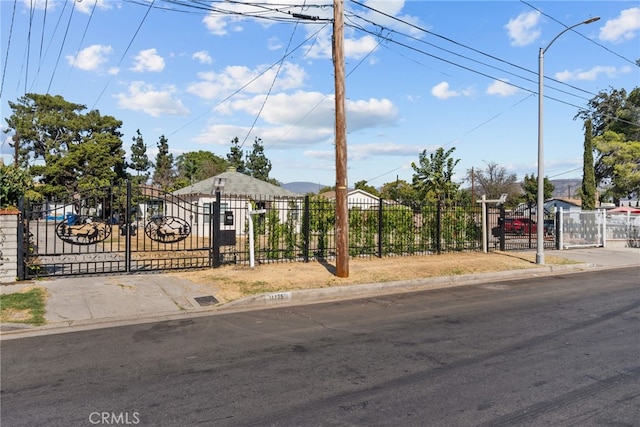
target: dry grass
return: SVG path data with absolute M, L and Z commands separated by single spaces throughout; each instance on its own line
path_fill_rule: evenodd
M 494 252 L 490 253 L 457 253 L 437 255 L 397 257 L 392 258 L 350 259 L 349 264 L 349 277 L 340 279 L 335 273 L 335 262 L 284 263 L 259 265 L 252 269 L 247 266 L 226 266 L 210 270 L 174 273 L 193 281 L 212 285 L 216 291 L 216 298 L 222 302 L 227 302 L 250 295 L 269 292 L 386 282 L 422 278 L 537 268 L 534 252 Z M 554 256 L 546 256 L 546 264 L 569 264 L 575 262 Z

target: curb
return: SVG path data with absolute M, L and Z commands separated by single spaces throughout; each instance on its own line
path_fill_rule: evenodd
M 550 265 L 525 269 L 453 276 L 445 276 L 397 281 L 278 292 L 250 296 L 223 304 L 202 308 L 185 309 L 181 312 L 162 312 L 139 316 L 58 322 L 36 327 L 24 324 L 6 323 L 0 325 L 0 340 L 10 339 L 59 333 L 63 333 L 162 321 L 182 320 L 190 318 L 279 307 L 312 304 L 340 300 L 349 300 L 368 297 L 474 285 L 495 281 L 505 281 L 523 278 L 533 278 L 557 274 L 579 273 L 593 269 L 615 269 L 637 267 L 637 265 L 603 266 L 590 263 Z
M 454 276 L 444 276 L 428 278 L 421 278 L 399 281 L 344 286 L 268 293 L 247 297 L 233 301 L 218 307 L 220 309 L 249 308 L 258 308 L 326 302 L 338 299 L 343 300 L 356 299 L 376 295 L 395 294 L 478 284 L 490 281 L 503 281 L 527 277 L 535 277 L 552 274 L 563 274 L 584 271 L 597 267 L 591 263 L 581 263 L 579 264 L 557 265 L 545 266 L 519 270 L 515 270 Z

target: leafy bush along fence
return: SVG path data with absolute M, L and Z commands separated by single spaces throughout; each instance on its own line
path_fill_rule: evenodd
M 380 199 L 371 203 L 349 203 L 349 256 L 354 257 L 377 257 L 482 250 L 481 206 L 456 206 L 441 204 L 423 207 L 417 211 L 405 206 L 387 203 Z M 265 209 L 265 213 L 253 215 L 254 229 L 254 252 L 256 261 L 265 262 L 308 261 L 312 259 L 330 259 L 336 256 L 335 224 L 336 226 L 335 201 L 316 196 L 307 196 L 303 199 L 275 200 L 252 200 L 253 209 Z M 248 217 L 238 210 L 232 215 L 236 218 L 244 218 L 244 224 L 237 224 L 235 244 L 221 247 L 221 263 L 244 263 L 249 261 Z

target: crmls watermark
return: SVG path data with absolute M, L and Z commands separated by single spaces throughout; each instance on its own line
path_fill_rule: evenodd
M 104 412 L 91 412 L 89 416 L 89 422 L 94 425 L 136 425 L 140 423 L 140 414 L 137 412 L 118 412 L 120 413 L 103 411 Z

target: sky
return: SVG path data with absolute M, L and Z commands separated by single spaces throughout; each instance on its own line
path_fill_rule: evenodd
M 243 150 L 250 150 L 258 137 L 272 166 L 270 177 L 284 183 L 304 181 L 330 186 L 336 182 L 335 145 L 335 84 L 332 45 L 333 0 L 188 1 L 150 0 L 0 0 L 1 130 L 7 130 L 5 118 L 12 115 L 8 105 L 27 93 L 61 95 L 65 100 L 122 120 L 123 146 L 128 154 L 139 129 L 153 161 L 161 135 L 166 137 L 173 156 L 204 149 L 226 159 L 233 138 L 238 138 Z M 420 153 L 430 154 L 442 147 L 458 160 L 453 179 L 463 184 L 467 171 L 496 163 L 522 180 L 527 173 L 537 175 L 538 131 L 538 68 L 540 48 L 544 49 L 544 175 L 552 179 L 581 179 L 584 136 L 583 122 L 573 119 L 600 92 L 615 88 L 630 91 L 640 85 L 640 3 L 636 1 L 456 1 L 344 0 L 344 40 L 348 185 L 363 181 L 378 188 L 399 179 L 411 182 Z M 6 165 L 12 163 L 11 132 L 0 134 L 0 153 Z M 598 16 L 599 21 L 567 28 Z

